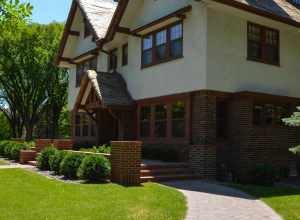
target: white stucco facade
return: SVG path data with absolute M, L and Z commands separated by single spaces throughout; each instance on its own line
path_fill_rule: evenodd
M 231 92 L 244 91 L 250 91 L 259 92 L 296 97 L 300 97 L 300 90 L 298 84 L 300 80 L 300 30 L 284 24 L 265 18 L 260 17 L 234 8 L 212 4 L 208 9 L 208 23 L 207 25 L 208 29 L 207 36 L 208 42 L 207 49 L 207 88 L 214 90 Z M 247 60 L 247 21 L 256 23 L 279 30 L 280 34 L 280 65 L 276 66 Z
M 113 41 L 104 45 L 104 50 L 118 49 L 118 66 L 117 71 L 122 74 L 127 84 L 129 92 L 135 100 L 162 96 L 206 89 L 226 92 L 249 91 L 261 92 L 273 94 L 300 97 L 300 90 L 298 84 L 300 80 L 300 30 L 291 26 L 213 2 L 208 0 L 204 1 L 184 0 L 131 0 L 121 22 L 121 26 L 133 29 L 137 28 L 184 7 L 191 5 L 192 9 L 183 21 L 183 58 L 141 69 L 141 38 L 117 33 Z M 274 28 L 280 31 L 280 67 L 247 60 L 247 25 L 248 21 Z M 96 47 L 95 43 L 91 39 L 82 37 L 83 24 L 81 15 L 77 13 L 74 25 L 75 30 L 80 30 L 81 36 L 71 46 L 72 56 L 75 57 Z M 75 87 L 76 75 L 76 66 L 70 69 L 69 100 L 68 109 L 72 109 L 79 89 Z M 98 57 L 98 71 L 107 71 L 108 56 L 101 52 Z M 128 65 L 122 67 L 122 46 L 128 42 Z

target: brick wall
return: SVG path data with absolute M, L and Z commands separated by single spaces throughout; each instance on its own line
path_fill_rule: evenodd
M 141 157 L 141 149 L 142 143 L 137 141 L 112 141 L 111 144 L 112 148 L 111 155 L 111 162 L 112 170 L 111 181 L 124 185 L 140 185 L 140 181 Z
M 68 150 L 72 149 L 74 145 L 74 141 L 71 139 L 37 139 L 36 142 L 36 149 L 38 152 L 51 145 L 55 145 L 53 146 L 60 150 Z
M 256 101 L 254 98 L 250 98 L 240 97 L 242 98 L 237 98 L 231 101 L 229 105 L 229 123 L 228 127 L 230 144 L 227 149 L 231 158 L 228 158 L 229 163 L 227 165 L 237 179 L 243 182 L 251 181 L 251 177 L 249 173 L 257 164 L 267 163 L 273 165 L 276 169 L 285 168 L 289 168 L 294 157 L 288 150 L 292 146 L 294 146 L 300 143 L 300 129 L 283 126 L 278 126 L 264 127 L 254 126 L 252 122 L 253 110 L 253 106 Z M 292 106 L 292 111 L 297 103 L 293 103 Z
M 202 92 L 197 92 L 192 95 L 192 114 L 191 119 L 192 145 L 190 146 L 189 159 L 190 165 L 193 171 L 208 178 L 214 178 L 216 175 L 216 111 L 216 97 Z

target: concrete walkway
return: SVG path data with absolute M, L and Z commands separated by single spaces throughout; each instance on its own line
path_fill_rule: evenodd
M 186 196 L 188 205 L 188 211 L 186 220 L 282 220 L 282 218 L 278 215 L 269 207 L 262 202 L 240 191 L 220 185 L 197 180 L 191 180 L 187 181 L 177 181 L 165 183 L 165 185 L 171 186 L 176 188 Z

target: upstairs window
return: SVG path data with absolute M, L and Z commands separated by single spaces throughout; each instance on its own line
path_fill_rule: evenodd
M 126 45 L 123 45 L 122 52 L 122 65 L 124 66 L 128 65 L 128 44 L 124 44 Z
M 269 64 L 278 65 L 279 65 L 279 31 L 259 25 L 251 23 L 248 23 L 248 59 L 250 60 L 257 61 Z
M 93 70 L 97 71 L 97 57 L 88 60 L 77 64 L 76 67 L 76 87 L 79 87 L 81 82 L 81 80 L 84 74 L 87 70 Z
M 110 51 L 109 54 L 109 71 L 114 70 L 116 70 L 118 63 L 118 50 L 116 49 L 114 49 Z
M 183 28 L 182 22 L 170 25 L 167 27 L 151 33 L 145 36 L 142 41 L 142 67 L 145 67 L 169 61 L 173 59 L 179 58 L 183 56 Z

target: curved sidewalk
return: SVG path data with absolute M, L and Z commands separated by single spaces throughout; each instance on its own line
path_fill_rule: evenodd
M 176 181 L 165 183 L 164 184 L 168 186 L 175 187 L 185 195 L 187 199 L 188 211 L 186 218 L 186 220 L 281 220 L 283 219 L 269 207 L 262 202 L 238 190 L 220 185 L 197 180 L 193 180 L 189 181 Z

